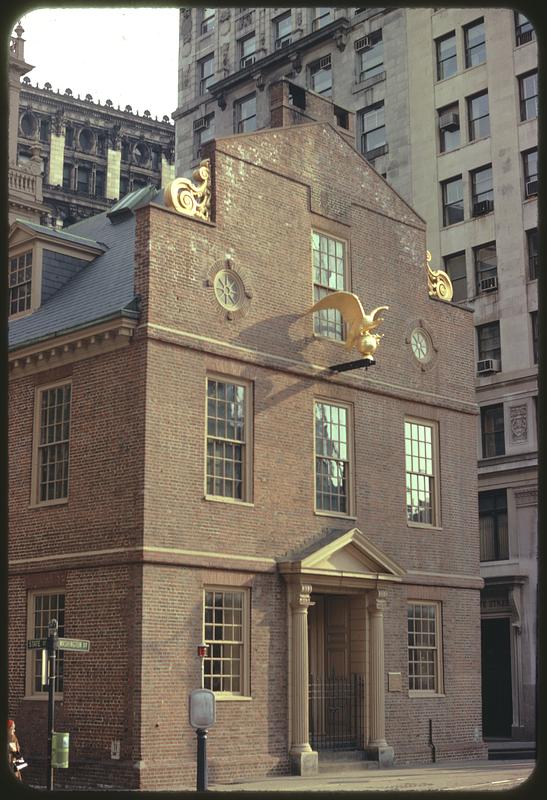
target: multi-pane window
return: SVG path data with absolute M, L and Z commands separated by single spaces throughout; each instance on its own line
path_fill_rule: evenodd
M 246 394 L 248 390 L 246 386 L 209 377 L 207 381 L 207 448 L 206 471 L 206 491 L 208 495 L 247 501 L 248 484 L 247 475 L 247 462 L 249 454 Z
M 480 19 L 473 23 L 464 27 L 465 55 L 465 66 L 468 68 L 483 63 L 486 59 L 486 52 L 485 33 L 484 20 Z
M 32 251 L 28 251 L 9 259 L 9 274 L 8 278 L 9 286 L 9 314 L 11 315 L 28 310 L 31 306 L 32 262 Z
M 256 130 L 256 94 L 253 93 L 242 98 L 234 103 L 235 122 L 235 130 L 239 133 L 251 132 Z
M 315 401 L 315 476 L 316 510 L 344 514 L 349 513 L 350 456 L 349 451 L 349 407 Z
M 477 293 L 493 290 L 497 288 L 497 252 L 495 242 L 477 246 L 473 251 Z
M 201 13 L 200 32 L 202 35 L 211 31 L 214 30 L 215 24 L 215 8 L 202 8 Z
M 90 190 L 91 174 L 91 167 L 80 164 L 77 169 L 77 192 L 84 194 L 89 194 Z
M 365 108 L 359 112 L 360 126 L 360 147 L 361 151 L 365 157 L 370 159 L 375 157 L 384 153 L 386 149 L 386 135 L 384 113 L 384 102 L 382 101 Z
M 332 79 L 331 56 L 327 55 L 309 65 L 310 77 L 310 86 L 313 91 L 325 96 L 330 96 L 332 91 Z
M 534 364 L 538 364 L 539 348 L 539 320 L 538 311 L 534 311 L 530 313 L 531 322 L 532 340 L 533 350 L 533 354 Z
M 314 18 L 312 21 L 312 30 L 318 30 L 331 22 L 333 9 L 329 7 L 328 8 L 324 7 L 325 8 L 314 8 Z
M 538 117 L 538 72 L 536 70 L 518 78 L 519 82 L 520 114 L 521 121 L 531 120 Z
M 211 589 L 205 589 L 203 606 L 204 642 L 208 647 L 207 654 L 203 661 L 203 688 L 218 692 L 223 692 L 240 695 L 245 693 L 245 639 L 247 623 L 246 616 L 246 597 L 244 591 Z
M 489 109 L 488 92 L 486 91 L 467 99 L 469 131 L 469 141 L 490 136 L 490 126 Z
M 255 57 L 256 47 L 256 38 L 255 31 L 239 40 L 240 68 L 246 67 L 254 63 L 256 56 Z
M 437 72 L 437 79 L 440 80 L 447 78 L 456 73 L 457 69 L 456 38 L 455 32 L 452 32 L 436 40 Z
M 431 423 L 409 420 L 405 420 L 405 459 L 406 481 L 406 505 L 407 521 L 421 525 L 438 525 L 438 505 L 436 479 L 436 429 Z
M 204 144 L 214 138 L 215 134 L 215 120 L 214 113 L 210 113 L 194 122 L 194 144 L 195 158 L 201 158 L 201 149 Z
M 314 289 L 314 303 L 332 292 L 344 290 L 346 281 L 345 272 L 345 246 L 343 242 L 312 230 L 311 241 Z M 335 309 L 324 309 L 314 314 L 314 332 L 319 335 L 341 340 L 344 338 L 343 322 L 340 312 Z
M 198 61 L 199 94 L 201 95 L 205 94 L 208 88 L 214 81 L 214 73 L 215 69 L 214 56 L 214 52 L 203 58 Z
M 64 384 L 38 390 L 37 401 L 36 462 L 36 501 L 41 503 L 68 499 L 69 456 L 71 384 Z
M 464 219 L 463 195 L 463 184 L 461 175 L 442 183 L 443 225 L 448 226 L 459 222 Z
M 537 195 L 538 191 L 538 180 L 537 157 L 537 147 L 528 151 L 522 153 L 523 162 L 525 193 L 526 198 Z
M 481 428 L 482 450 L 482 457 L 487 458 L 504 455 L 505 451 L 504 414 L 503 404 L 495 404 L 481 407 Z
M 449 276 L 451 280 L 453 288 L 453 301 L 456 302 L 462 301 L 467 299 L 467 287 L 466 264 L 465 252 L 461 252 L 444 257 L 444 267 L 445 271 Z
M 539 242 L 538 229 L 535 228 L 527 231 L 526 230 L 529 277 L 530 280 L 534 280 L 538 278 L 539 264 Z
M 440 139 L 440 152 L 448 152 L 460 146 L 460 133 L 459 104 L 455 103 L 438 110 L 439 137 Z
M 289 45 L 292 40 L 292 24 L 291 13 L 290 11 L 273 20 L 274 27 L 275 49 L 279 49 Z
M 509 559 L 507 508 L 507 489 L 479 492 L 479 517 L 480 539 L 480 561 L 488 561 Z
M 438 693 L 442 692 L 441 679 L 440 615 L 440 608 L 439 604 L 413 601 L 407 607 L 408 659 L 409 690 L 433 693 Z
M 516 47 L 534 40 L 535 38 L 535 31 L 532 25 L 526 16 L 522 12 L 514 11 L 515 19 L 515 31 Z
M 478 357 L 479 361 L 490 359 L 494 359 L 500 361 L 501 357 L 501 347 L 499 321 L 495 321 L 484 325 L 477 326 Z
M 362 82 L 381 74 L 384 72 L 384 54 L 382 30 L 380 29 L 370 33 L 366 38 L 366 45 L 357 51 L 358 62 L 358 80 Z
M 28 603 L 28 629 L 27 634 L 29 639 L 40 639 L 48 637 L 48 623 L 53 619 L 57 620 L 58 626 L 58 636 L 63 637 L 65 633 L 65 592 L 58 591 L 43 591 L 30 593 Z M 28 659 L 27 694 L 44 694 L 48 689 L 47 685 L 42 685 L 42 649 L 34 649 L 29 651 Z M 64 674 L 64 652 L 58 649 L 56 663 L 56 692 L 63 692 Z
M 493 180 L 491 164 L 470 172 L 471 180 L 471 193 L 472 215 L 475 217 L 491 212 L 494 207 Z

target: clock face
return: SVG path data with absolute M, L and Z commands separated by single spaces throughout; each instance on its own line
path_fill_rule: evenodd
M 431 356 L 431 341 L 429 335 L 424 330 L 417 328 L 411 333 L 411 346 L 414 356 L 421 362 L 425 362 L 429 360 Z

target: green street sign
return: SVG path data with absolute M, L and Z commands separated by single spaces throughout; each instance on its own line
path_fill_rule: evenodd
M 27 640 L 27 649 L 43 649 L 47 648 L 47 638 L 42 638 L 40 639 L 31 639 Z
M 67 651 L 84 652 L 88 652 L 90 649 L 90 642 L 86 640 L 63 638 L 58 638 L 57 642 L 58 644 L 58 649 Z

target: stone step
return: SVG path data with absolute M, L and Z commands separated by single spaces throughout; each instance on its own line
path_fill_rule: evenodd
M 352 750 L 350 751 L 319 751 L 318 768 L 320 773 L 334 773 L 352 771 L 366 769 L 378 769 L 378 761 L 365 759 L 365 753 L 361 750 Z

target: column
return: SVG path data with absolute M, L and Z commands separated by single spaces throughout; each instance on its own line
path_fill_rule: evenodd
M 387 743 L 385 736 L 384 637 L 384 613 L 387 603 L 386 598 L 388 593 L 384 590 L 376 590 L 370 593 L 368 600 L 369 626 L 369 740 L 366 750 L 369 757 L 379 761 L 379 766 L 391 766 L 394 759 L 394 750 Z
M 291 700 L 292 722 L 290 756 L 292 773 L 300 775 L 312 775 L 317 773 L 318 767 L 318 754 L 312 750 L 309 741 L 309 682 L 308 645 L 308 609 L 312 603 L 310 597 L 312 586 L 299 582 L 289 586 L 291 617 Z

